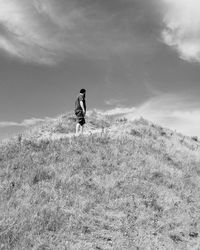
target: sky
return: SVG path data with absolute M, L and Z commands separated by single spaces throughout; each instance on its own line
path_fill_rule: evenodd
M 87 90 L 87 106 L 90 110 L 95 109 L 108 114 L 120 113 L 132 119 L 142 116 L 163 126 L 171 128 L 187 135 L 200 136 L 200 69 L 200 2 L 196 0 L 55 0 L 0 0 L 0 139 L 27 129 L 30 126 L 42 121 L 47 117 L 52 118 L 56 116 L 73 110 L 76 97 L 82 87 Z

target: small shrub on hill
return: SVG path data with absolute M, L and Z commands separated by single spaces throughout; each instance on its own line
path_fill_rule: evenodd
M 142 136 L 140 132 L 135 129 L 131 129 L 130 133 L 132 136 L 136 136 L 141 137 Z
M 197 136 L 193 136 L 192 139 L 192 140 L 197 142 L 198 141 L 198 137 Z

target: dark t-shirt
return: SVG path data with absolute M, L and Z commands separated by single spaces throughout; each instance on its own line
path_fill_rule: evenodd
M 80 101 L 83 101 L 83 105 L 86 112 L 86 107 L 85 96 L 80 94 L 77 98 L 75 104 L 75 111 L 80 110 L 82 110 L 80 103 Z

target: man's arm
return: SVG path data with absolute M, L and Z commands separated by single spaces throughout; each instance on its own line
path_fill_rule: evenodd
M 80 101 L 80 105 L 83 111 L 83 112 L 85 116 L 86 111 L 84 107 L 83 101 Z

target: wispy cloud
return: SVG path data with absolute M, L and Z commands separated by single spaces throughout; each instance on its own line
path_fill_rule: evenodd
M 103 115 L 117 115 L 121 114 L 122 115 L 126 115 L 130 113 L 132 114 L 132 113 L 136 111 L 136 108 L 134 107 L 117 107 L 112 109 L 106 110 L 97 110 L 97 112 L 101 113 Z
M 126 100 L 122 99 L 117 99 L 111 98 L 113 99 L 107 100 L 106 99 L 105 104 L 110 105 L 122 105 L 120 104 Z
M 7 121 L 0 122 L 0 128 L 9 127 L 27 127 L 35 125 L 41 122 L 44 122 L 45 120 L 46 119 L 34 118 L 29 118 L 31 119 L 26 119 L 21 122 L 17 122 Z
M 195 61 L 200 62 L 200 14 L 199 16 L 200 2 L 197 0 L 162 0 L 165 6 L 164 11 L 164 16 L 163 20 L 165 25 L 165 28 L 162 34 L 163 40 L 167 45 L 171 46 L 177 50 L 181 58 L 188 61 Z
M 180 132 L 187 135 L 196 135 L 200 136 L 200 130 L 199 126 L 200 122 L 200 110 L 198 102 L 193 101 L 192 97 L 185 95 L 165 94 L 161 94 L 163 95 L 156 96 L 150 99 L 139 106 L 135 107 L 124 107 L 118 108 L 120 107 L 104 111 L 100 111 L 104 114 L 113 115 L 117 115 L 128 118 L 129 120 L 133 120 L 142 117 L 156 123 Z
M 66 1 L 60 0 L 8 0 L 4 1 L 0 1 L 0 48 L 7 53 L 26 62 L 32 62 L 51 65 L 63 60 L 70 54 L 79 53 L 86 56 L 104 57 L 113 53 L 116 54 L 125 53 L 128 51 L 133 51 L 143 53 L 148 45 L 147 39 L 141 39 L 141 36 L 149 37 L 146 33 L 151 32 L 146 28 L 153 17 L 149 14 L 148 1 L 144 0 L 138 1 L 121 0 L 109 1 L 105 0 L 99 1 L 96 0 L 92 1 L 70 0 Z M 140 19 L 140 13 L 146 11 L 147 13 L 145 21 Z M 138 26 L 143 25 L 140 34 Z
M 20 0 L 10 0 L 6 1 L 0 1 L 0 48 L 7 52 L 11 55 L 21 59 L 25 61 L 30 61 L 38 63 L 51 64 L 55 63 L 62 58 L 62 50 L 69 51 L 72 49 L 68 42 L 64 47 L 64 38 L 61 39 L 61 29 L 57 28 L 57 24 L 55 19 L 53 13 L 57 13 L 53 9 L 55 2 L 52 0 L 40 2 L 35 0 L 30 1 Z M 71 20 L 65 20 L 66 26 Z
M 0 128 L 8 127 L 13 126 L 21 126 L 19 124 L 15 122 L 3 121 L 4 122 L 0 122 Z

